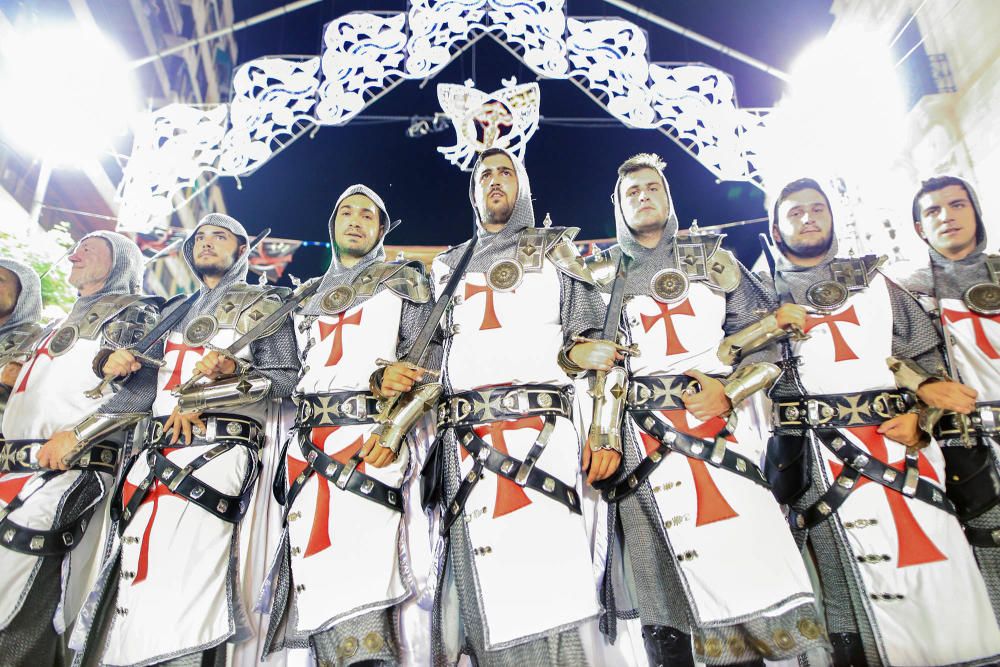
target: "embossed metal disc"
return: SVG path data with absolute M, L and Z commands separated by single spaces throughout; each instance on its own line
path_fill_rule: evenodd
M 492 290 L 500 292 L 508 292 L 517 288 L 522 282 L 524 271 L 520 263 L 515 260 L 509 259 L 503 259 L 495 262 L 488 269 L 486 275 L 486 283 Z
M 815 307 L 826 310 L 831 310 L 837 308 L 845 303 L 849 294 L 848 289 L 839 283 L 831 280 L 832 281 L 822 281 L 814 284 L 809 287 L 806 292 L 806 297 L 810 304 Z
M 963 296 L 963 300 L 969 309 L 981 314 L 990 316 L 1000 314 L 1000 286 L 992 283 L 983 283 L 972 286 L 968 289 Z
M 350 307 L 354 302 L 356 298 L 356 293 L 353 287 L 349 285 L 341 285 L 327 291 L 323 295 L 320 306 L 322 311 L 327 314 L 332 315 L 340 313 Z
M 662 303 L 673 303 L 682 299 L 687 295 L 689 288 L 689 280 L 685 273 L 677 269 L 668 268 L 655 273 L 650 282 L 650 290 L 653 298 Z
M 53 357 L 58 356 L 66 352 L 73 347 L 78 338 L 79 333 L 75 324 L 58 329 L 50 341 L 48 345 L 49 352 Z
M 202 315 L 191 321 L 184 332 L 184 343 L 190 346 L 200 346 L 212 339 L 218 330 L 218 322 L 212 315 Z

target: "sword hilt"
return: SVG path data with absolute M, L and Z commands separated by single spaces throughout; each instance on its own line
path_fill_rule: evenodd
M 597 339 L 581 336 L 573 336 L 571 341 L 578 343 L 608 343 L 615 347 L 616 350 L 624 355 L 629 355 L 635 357 L 641 356 L 641 353 L 637 343 L 626 346 L 620 344 L 615 341 Z
M 211 352 L 216 352 L 225 357 L 233 361 L 236 367 L 236 375 L 243 372 L 250 366 L 247 362 L 231 355 L 224 349 L 214 346 L 208 343 L 203 346 Z M 204 375 L 196 369 L 188 380 L 174 388 L 171 392 L 173 396 L 178 397 L 189 391 Z
M 376 361 L 376 365 L 381 368 L 384 368 L 397 363 L 403 363 L 409 368 L 431 376 L 437 378 L 441 376 L 441 371 L 429 369 L 425 368 L 413 363 L 388 360 L 383 358 L 378 358 Z
M 105 388 L 119 376 L 112 375 L 105 375 L 99 384 L 93 388 L 84 392 L 85 396 L 93 400 L 100 399 Z M 131 354 L 135 360 L 141 364 L 158 368 L 162 368 L 165 364 L 165 360 L 156 359 L 127 348 L 123 348 Z

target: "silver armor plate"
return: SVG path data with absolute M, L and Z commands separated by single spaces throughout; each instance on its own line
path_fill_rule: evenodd
M 654 299 L 662 303 L 670 304 L 682 300 L 689 292 L 689 279 L 683 271 L 673 268 L 667 268 L 655 273 L 650 282 L 650 292 Z
M 354 302 L 356 298 L 356 293 L 353 287 L 347 284 L 343 284 L 329 290 L 323 295 L 320 306 L 322 311 L 329 315 L 334 315 L 342 312 L 349 308 Z
M 209 341 L 214 337 L 219 328 L 218 322 L 212 315 L 202 315 L 192 320 L 186 328 L 183 337 L 186 345 L 195 347 L 200 346 Z
M 806 297 L 810 304 L 815 307 L 824 310 L 832 310 L 837 308 L 844 304 L 848 298 L 849 292 L 848 288 L 838 282 L 830 280 L 818 282 L 810 286 L 806 292 Z
M 969 288 L 963 295 L 963 301 L 970 310 L 983 315 L 990 316 L 1000 314 L 1000 285 L 992 283 L 980 283 Z
M 487 285 L 493 290 L 499 292 L 510 292 L 517 288 L 521 283 L 523 278 L 524 272 L 523 268 L 517 260 L 507 259 L 500 259 L 493 263 L 487 271 L 486 276 Z

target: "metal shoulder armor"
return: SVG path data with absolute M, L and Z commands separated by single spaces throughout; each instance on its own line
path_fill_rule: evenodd
M 159 320 L 160 310 L 163 300 L 158 297 L 144 297 L 132 303 L 120 312 L 115 319 L 106 323 L 102 330 L 102 346 L 118 348 L 129 347 L 139 341 L 155 327 Z
M 259 295 L 256 299 L 245 301 L 243 309 L 236 318 L 235 327 L 238 334 L 242 335 L 248 332 L 261 321 L 269 316 L 281 307 L 283 301 L 292 293 L 287 287 L 258 287 Z M 273 334 L 281 327 L 283 320 L 277 322 L 269 329 L 261 334 L 260 338 L 264 338 Z
M 676 242 L 676 260 L 680 269 L 692 279 L 705 279 L 711 285 L 722 292 L 731 293 L 739 286 L 742 280 L 742 274 L 738 262 L 733 254 L 720 246 L 726 235 L 700 231 L 694 227 L 683 241 L 678 238 Z
M 596 286 L 598 285 L 586 262 L 573 242 L 580 230 L 574 227 L 562 228 L 555 227 L 538 230 L 545 236 L 544 245 L 545 256 L 550 260 L 559 271 L 574 279 Z
M 605 251 L 600 253 L 588 256 L 584 260 L 587 267 L 596 284 L 603 288 L 609 288 L 614 281 L 616 270 L 616 264 L 615 259 L 610 251 Z
M 72 325 L 77 327 L 79 338 L 94 339 L 101 333 L 104 326 L 131 306 L 147 299 L 144 295 L 130 295 L 109 295 L 98 300 Z
M 395 271 L 387 275 L 383 280 L 385 287 L 404 299 L 419 304 L 428 303 L 431 297 L 430 283 L 422 264 L 418 261 L 408 261 L 400 263 L 391 263 L 396 267 Z
M 44 328 L 37 322 L 19 324 L 0 336 L 0 368 L 8 362 L 22 360 L 28 356 L 42 334 Z

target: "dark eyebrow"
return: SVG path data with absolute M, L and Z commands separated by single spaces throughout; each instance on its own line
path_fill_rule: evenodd
M 949 206 L 952 206 L 956 204 L 965 203 L 969 203 L 969 199 L 964 197 L 959 197 L 949 202 Z

